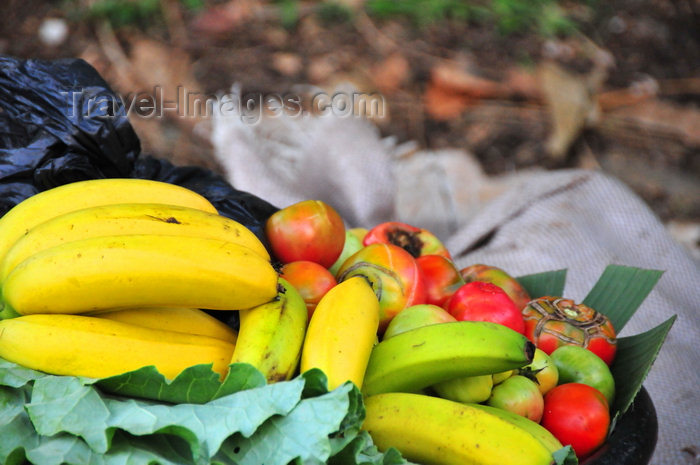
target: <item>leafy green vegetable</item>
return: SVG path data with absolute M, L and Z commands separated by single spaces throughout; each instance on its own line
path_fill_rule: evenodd
M 306 463 L 323 462 L 354 439 L 364 418 L 364 409 L 359 391 L 349 383 L 329 393 L 325 387 L 325 375 L 316 369 L 287 382 L 251 386 L 251 368 L 248 364 L 232 365 L 230 374 L 208 402 L 174 404 L 105 394 L 98 386 L 99 380 L 66 376 L 53 376 L 25 369 L 3 360 L 0 395 L 0 432 L 3 438 L 0 453 L 1 463 L 21 463 L 25 456 L 30 462 L 42 465 L 59 464 L 183 464 L 234 463 L 257 463 L 258 457 L 265 457 L 266 463 L 286 463 L 297 458 Z M 139 380 L 135 385 L 156 385 L 162 381 L 159 373 L 147 369 L 124 375 L 124 380 Z M 198 367 L 180 375 L 180 387 L 196 385 L 196 381 L 206 378 Z M 178 393 L 185 396 L 187 389 Z

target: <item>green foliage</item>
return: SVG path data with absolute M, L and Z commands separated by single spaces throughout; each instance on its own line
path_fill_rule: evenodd
M 336 1 L 331 0 L 321 3 L 317 15 L 323 22 L 328 24 L 337 23 L 343 23 L 350 22 L 353 18 L 353 13 L 350 8 Z
M 283 27 L 287 29 L 291 29 L 296 26 L 299 19 L 299 11 L 298 2 L 295 0 L 281 0 L 278 2 L 279 6 L 279 11 L 280 21 Z
M 230 373 L 223 382 L 213 379 L 211 370 L 205 366 L 197 366 L 180 374 L 178 382 L 169 383 L 155 370 L 140 370 L 107 380 L 47 375 L 0 359 L 0 464 L 19 465 L 28 461 L 36 465 L 79 464 L 127 465 L 132 464 L 184 465 L 229 464 L 247 465 L 301 463 L 324 463 L 337 454 L 345 465 L 373 464 L 380 465 L 400 465 L 408 463 L 393 449 L 384 454 L 378 451 L 367 434 L 359 430 L 365 414 L 361 394 L 351 382 L 329 392 L 326 388 L 326 377 L 320 370 L 311 370 L 293 380 L 268 385 L 261 374 L 250 365 L 232 364 Z M 160 399 L 162 390 L 171 390 L 165 397 L 178 402 L 174 404 L 113 395 L 114 391 L 135 392 Z M 208 393 L 209 400 L 195 394 L 197 403 L 187 402 L 193 399 L 192 391 L 201 388 Z M 104 387 L 109 387 L 112 394 L 104 394 Z
M 127 26 L 136 26 L 144 28 L 162 20 L 163 14 L 160 0 L 97 0 L 87 6 L 76 0 L 67 0 L 64 4 L 64 9 L 69 13 L 69 17 L 77 21 L 88 20 L 106 20 L 115 28 Z M 201 10 L 205 5 L 205 0 L 179 0 L 180 4 L 187 10 L 195 12 Z
M 567 18 L 555 0 L 493 0 L 487 1 L 431 0 L 368 0 L 366 7 L 369 14 L 379 18 L 405 17 L 421 27 L 447 20 L 464 21 L 472 21 L 478 23 L 491 23 L 500 32 L 505 35 L 532 32 L 547 36 L 572 33 L 575 29 L 575 23 Z

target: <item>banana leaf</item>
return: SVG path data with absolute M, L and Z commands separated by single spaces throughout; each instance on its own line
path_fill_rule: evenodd
M 616 265 L 609 265 L 582 302 L 607 316 L 612 322 L 618 334 L 641 305 L 663 274 L 663 271 Z M 669 319 L 644 333 L 618 338 L 616 358 L 611 368 L 616 385 L 616 398 L 611 410 L 614 418 L 625 413 L 640 390 L 676 317 L 674 314 Z M 516 278 L 528 292 L 533 299 L 547 295 L 565 297 L 565 283 L 566 269 L 523 276 Z

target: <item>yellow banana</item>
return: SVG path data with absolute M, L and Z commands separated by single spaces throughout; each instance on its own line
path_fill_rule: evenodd
M 174 307 L 172 308 L 134 308 L 113 310 L 99 313 L 91 316 L 117 321 L 137 326 L 174 332 L 206 336 L 223 340 L 235 344 L 237 339 L 237 332 L 229 326 L 203 311 L 195 308 Z
M 270 257 L 265 247 L 255 234 L 240 223 L 223 216 L 187 207 L 158 204 L 135 203 L 137 204 L 126 204 L 102 205 L 67 213 L 50 219 L 36 226 L 19 238 L 7 252 L 0 265 L 0 283 L 4 280 L 11 270 L 23 260 L 42 250 L 68 242 L 95 237 L 134 234 L 153 234 L 189 236 L 224 240 L 246 246 L 269 261 Z
M 387 393 L 365 398 L 366 417 L 361 428 L 368 431 L 379 450 L 384 451 L 391 447 L 398 449 L 406 459 L 428 465 L 549 465 L 554 463 L 551 452 L 538 440 L 525 430 L 487 411 L 465 404 L 420 394 L 398 393 Z
M 273 300 L 277 293 L 277 273 L 270 263 L 246 247 L 220 240 L 191 237 L 153 235 L 126 235 L 91 238 L 67 243 L 39 252 L 18 265 L 3 282 L 2 296 L 8 309 L 22 315 L 37 313 L 85 313 L 114 308 L 145 307 L 175 307 L 179 306 L 219 310 L 233 310 L 252 307 Z
M 28 315 L 0 321 L 0 357 L 23 366 L 52 374 L 100 378 L 112 376 L 152 365 L 168 379 L 172 379 L 188 366 L 213 363 L 212 369 L 223 377 L 227 371 L 234 344 L 214 338 L 146 328 L 106 319 L 79 315 Z
M 280 289 L 277 297 L 274 301 L 252 308 L 239 311 L 240 325 L 237 344 L 231 361 L 248 363 L 254 366 L 264 374 L 268 382 L 274 382 L 288 380 L 294 375 L 298 366 L 307 325 L 308 314 L 304 300 L 295 288 L 281 277 L 279 283 Z
M 370 354 L 375 343 L 379 322 L 379 302 L 368 282 L 363 277 L 354 277 L 332 287 L 320 300 L 309 322 L 301 357 L 301 373 L 313 368 L 320 368 L 328 377 L 328 388 L 332 390 L 349 380 L 361 388 L 365 371 Z
M 93 206 L 120 203 L 159 203 L 185 206 L 217 214 L 216 208 L 204 197 L 186 188 L 168 183 L 150 180 L 125 178 L 113 178 L 83 181 L 67 184 L 38 193 L 22 201 L 0 218 L 0 261 L 15 242 L 31 228 L 51 218 L 69 212 Z
M 388 392 L 414 392 L 443 381 L 460 377 L 492 374 L 526 365 L 532 360 L 535 346 L 521 334 L 502 325 L 488 322 L 461 321 L 443 323 L 416 328 L 394 336 L 381 342 L 373 349 L 365 375 L 363 393 L 368 396 Z
M 472 407 L 477 408 L 490 413 L 503 419 L 526 431 L 539 441 L 552 453 L 564 447 L 549 431 L 539 424 L 521 415 L 499 408 L 489 406 L 482 404 L 474 403 L 469 405 Z

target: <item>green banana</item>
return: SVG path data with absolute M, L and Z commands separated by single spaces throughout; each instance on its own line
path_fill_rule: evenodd
M 279 278 L 279 291 L 276 300 L 252 308 L 239 311 L 240 325 L 237 342 L 232 358 L 231 363 L 241 362 L 248 363 L 254 366 L 264 374 L 269 383 L 288 380 L 294 375 L 298 366 L 307 325 L 308 314 L 304 300 L 296 289 L 284 279 Z
M 161 204 L 140 203 L 101 205 L 71 212 L 52 218 L 34 227 L 21 237 L 7 252 L 0 264 L 0 283 L 4 280 L 12 269 L 25 259 L 42 250 L 68 242 L 95 237 L 134 234 L 155 234 L 199 237 L 224 240 L 246 246 L 268 260 L 271 258 L 261 241 L 248 229 L 240 223 L 223 216 L 193 208 Z
M 388 392 L 416 392 L 427 387 L 446 380 L 467 376 L 476 376 L 496 373 L 526 365 L 532 361 L 535 347 L 525 336 L 502 325 L 489 322 L 460 321 L 443 323 L 416 328 L 397 335 L 381 342 L 373 349 L 365 375 L 363 393 L 368 396 Z
M 391 447 L 397 448 L 406 459 L 427 465 L 549 465 L 554 463 L 551 451 L 539 440 L 526 430 L 487 411 L 470 405 L 420 394 L 402 393 L 384 393 L 365 398 L 366 416 L 361 429 L 367 430 L 380 451 L 384 451 Z
M 152 180 L 125 178 L 113 178 L 82 181 L 63 185 L 36 194 L 22 201 L 0 218 L 0 262 L 9 249 L 22 235 L 35 226 L 49 219 L 62 214 L 94 206 L 122 203 L 158 203 L 185 206 L 217 214 L 216 208 L 203 196 L 181 186 Z
M 252 307 L 271 301 L 277 294 L 277 273 L 270 263 L 246 247 L 226 241 L 189 237 L 154 235 L 127 235 L 92 238 L 66 243 L 41 251 L 19 264 L 2 283 L 2 296 L 7 307 L 18 314 L 47 313 L 86 313 L 115 308 L 144 307 L 186 307 L 219 310 L 233 310 Z

